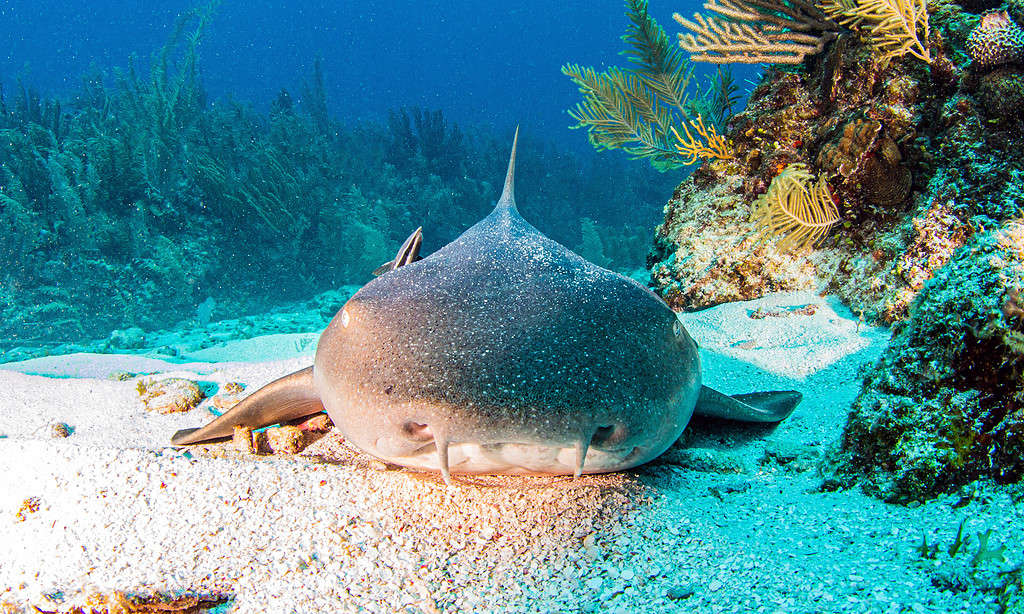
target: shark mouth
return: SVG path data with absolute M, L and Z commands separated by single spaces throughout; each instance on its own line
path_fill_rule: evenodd
M 602 473 L 623 470 L 646 462 L 661 452 L 646 446 L 607 446 L 619 436 L 620 426 L 600 427 L 589 441 L 581 440 L 569 446 L 563 443 L 513 442 L 479 443 L 447 441 L 441 432 L 431 432 L 429 426 L 411 423 L 405 427 L 405 436 L 418 439 L 425 444 L 408 454 L 381 454 L 389 446 L 381 439 L 374 448 L 374 455 L 390 463 L 427 471 L 439 471 L 447 484 L 451 484 L 451 473 L 519 474 L 524 475 L 573 475 L 577 477 L 585 473 Z

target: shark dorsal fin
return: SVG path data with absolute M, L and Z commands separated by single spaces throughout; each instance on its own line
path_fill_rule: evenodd
M 519 127 L 517 125 L 516 129 L 507 171 L 503 192 L 497 204 L 497 208 L 509 208 L 515 210 L 516 208 L 514 196 L 514 176 L 517 144 Z
M 419 255 L 422 242 L 422 227 L 419 227 L 407 238 L 400 248 L 396 256 L 393 260 L 383 264 L 373 271 L 373 276 L 378 276 L 384 273 L 395 270 L 400 267 L 422 259 Z

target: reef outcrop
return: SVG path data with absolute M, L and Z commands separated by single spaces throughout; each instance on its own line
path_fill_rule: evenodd
M 745 110 L 731 118 L 725 131 L 734 158 L 706 161 L 676 189 L 648 259 L 654 288 L 677 310 L 698 310 L 722 301 L 754 299 L 773 291 L 813 288 L 839 297 L 865 320 L 894 326 L 893 341 L 877 366 L 864 375 L 864 385 L 827 472 L 826 486 L 839 487 L 861 482 L 868 492 L 892 501 L 922 500 L 979 478 L 1018 482 L 1024 472 L 1024 399 L 1021 253 L 1024 249 L 1024 112 L 1024 71 L 1016 46 L 1019 16 L 1012 10 L 982 16 L 951 1 L 930 4 L 926 57 L 877 57 L 868 41 L 849 31 L 796 67 L 771 67 L 751 94 Z M 805 165 L 809 177 L 824 179 L 842 219 L 812 245 L 780 250 L 786 238 L 765 233 L 751 218 L 755 202 L 781 173 L 795 164 Z
M 706 161 L 676 191 L 657 230 L 649 264 L 656 290 L 678 310 L 700 309 L 724 300 L 747 300 L 775 290 L 813 287 L 838 295 L 867 320 L 891 324 L 901 321 L 923 284 L 975 233 L 1015 217 L 1024 198 L 1024 114 L 1019 113 L 1024 96 L 1021 66 L 1010 64 L 991 66 L 972 61 L 965 50 L 971 30 L 983 19 L 952 3 L 943 3 L 931 14 L 930 65 L 909 56 L 881 63 L 866 44 L 849 32 L 795 69 L 773 67 L 751 94 L 746 109 L 729 120 L 727 133 L 735 159 Z M 783 169 L 794 163 L 805 164 L 814 175 L 825 178 L 842 219 L 813 250 L 777 250 L 771 241 L 761 241 L 750 219 L 753 204 Z
M 860 482 L 868 492 L 894 502 L 926 499 L 976 478 L 985 477 L 1001 482 L 1018 482 L 1024 473 L 1024 311 L 1020 294 L 1024 249 L 1024 223 L 1015 220 L 997 231 L 976 234 L 922 289 L 907 319 L 895 326 L 893 340 L 878 364 L 865 377 L 862 391 L 854 403 L 838 449 L 831 459 L 834 464 L 825 483 L 828 488 Z

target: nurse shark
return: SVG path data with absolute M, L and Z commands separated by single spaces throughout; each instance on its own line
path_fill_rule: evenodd
M 741 421 L 777 422 L 788 416 L 803 396 L 792 390 L 728 396 L 703 385 L 698 347 L 671 308 L 657 295 L 634 280 L 595 265 L 543 235 L 519 215 L 513 194 L 517 131 L 502 195 L 492 212 L 442 249 L 420 259 L 421 230 L 417 229 L 403 244 L 395 259 L 378 269 L 379 275 L 352 296 L 321 335 L 313 365 L 266 385 L 202 428 L 179 431 L 171 438 L 174 445 L 187 445 L 231 436 L 235 426 L 263 427 L 326 411 L 341 434 L 359 449 L 390 463 L 427 471 L 439 471 L 450 485 L 451 473 L 580 474 L 620 471 L 646 463 L 666 451 L 678 438 L 694 414 Z

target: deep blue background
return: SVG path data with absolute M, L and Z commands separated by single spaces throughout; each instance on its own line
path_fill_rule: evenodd
M 579 99 L 574 85 L 559 72 L 565 62 L 601 67 L 626 64 L 621 37 L 628 23 L 620 0 L 528 0 L 517 2 L 482 2 L 478 0 L 375 1 L 276 0 L 225 1 L 220 7 L 200 51 L 204 81 L 212 98 L 230 95 L 265 109 L 283 86 L 297 97 L 317 55 L 322 55 L 330 110 L 337 118 L 384 118 L 388 109 L 409 105 L 442 110 L 449 119 L 465 124 L 491 124 L 502 130 L 521 122 L 524 129 L 569 146 L 587 146 L 584 133 L 567 129 L 571 122 L 564 112 Z M 87 3 L 52 0 L 12 0 L 0 2 L 0 79 L 10 89 L 19 73 L 46 95 L 71 95 L 92 64 L 101 68 L 126 67 L 131 54 L 146 68 L 153 52 L 164 44 L 178 13 L 196 3 L 186 1 L 99 0 Z M 673 39 L 680 28 L 670 17 L 674 10 L 688 15 L 698 8 L 697 2 L 653 1 L 650 11 Z

